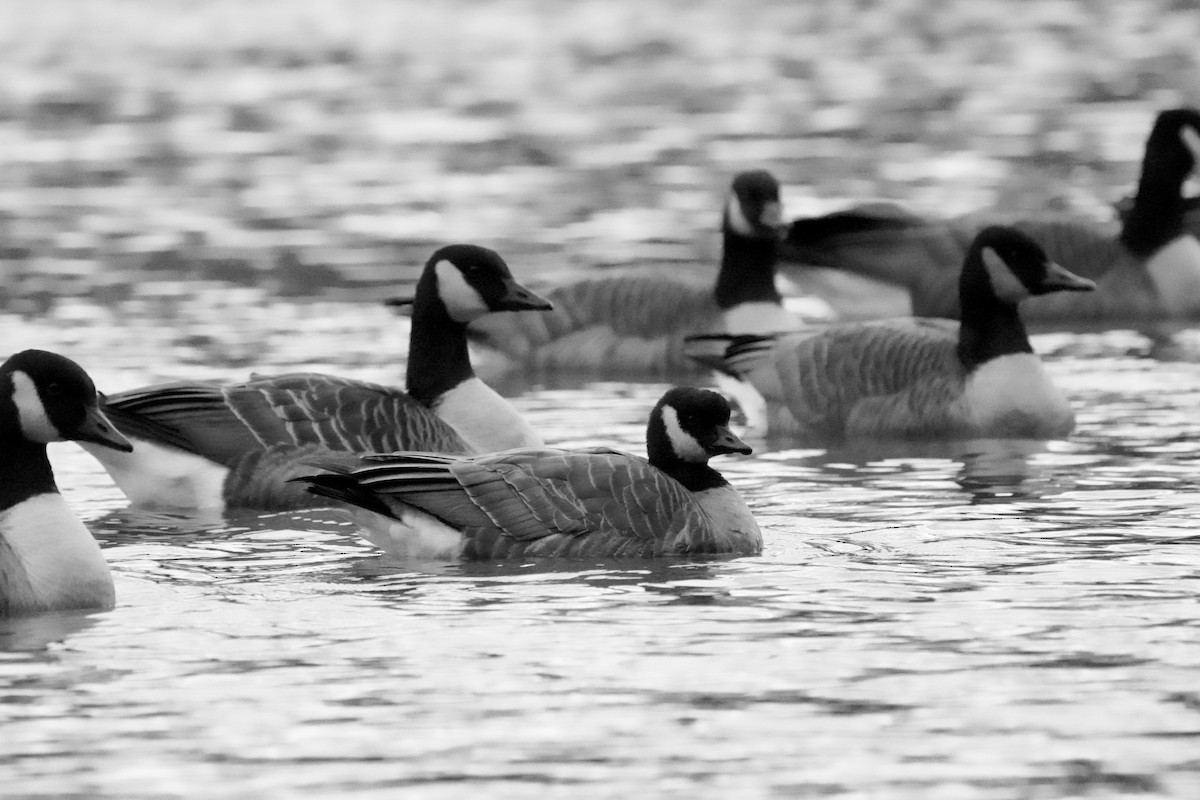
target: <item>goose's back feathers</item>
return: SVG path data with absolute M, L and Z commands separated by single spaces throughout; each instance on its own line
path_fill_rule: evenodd
M 257 378 L 222 388 L 231 409 L 264 445 L 318 446 L 334 450 L 354 452 L 385 452 L 394 450 L 417 449 L 446 452 L 466 452 L 466 445 L 453 428 L 405 392 L 373 383 L 314 373 L 295 373 Z
M 276 445 L 243 454 L 232 462 L 221 489 L 223 503 L 226 508 L 268 509 L 274 511 L 295 510 L 334 504 L 329 499 L 313 495 L 292 480 L 312 472 L 309 463 L 312 459 L 330 455 L 329 449 L 319 445 L 310 444 L 301 446 Z
M 343 458 L 316 459 L 310 463 L 334 473 L 307 478 L 316 491 L 366 506 L 382 504 L 388 513 L 402 517 L 410 506 L 464 533 L 464 548 L 456 555 L 469 559 L 506 559 L 528 557 L 652 557 L 672 554 L 745 552 L 755 549 L 746 530 L 715 529 L 696 496 L 642 458 L 609 450 L 569 451 L 546 448 L 530 448 L 471 458 L 422 454 L 375 455 L 354 460 Z
M 471 339 L 533 369 L 546 371 L 567 370 L 602 372 L 612 367 L 639 374 L 669 374 L 694 370 L 694 365 L 683 356 L 680 331 L 702 332 L 711 328 L 720 316 L 713 296 L 711 274 L 628 268 L 579 279 L 545 290 L 544 295 L 553 303 L 554 309 L 543 313 L 484 317 L 471 323 L 467 331 Z
M 369 452 L 414 449 L 466 453 L 466 445 L 450 426 L 403 391 L 376 384 L 315 373 L 292 373 L 275 376 L 256 376 L 247 381 L 224 385 L 193 384 L 177 382 L 116 393 L 105 398 L 104 410 L 119 428 L 134 437 L 176 447 L 228 466 L 246 455 L 275 445 L 323 447 L 334 450 Z
M 729 348 L 727 367 L 750 381 L 762 394 L 772 415 L 767 425 L 773 433 L 835 439 L 848 435 L 868 435 L 887 432 L 891 435 L 918 436 L 946 426 L 964 386 L 965 372 L 956 354 L 957 326 L 953 321 L 932 319 L 896 319 L 835 326 L 819 331 L 740 340 Z
M 228 464 L 245 452 L 261 448 L 263 437 L 252 430 L 234 413 L 227 403 L 222 387 L 216 384 L 190 383 L 180 381 L 123 391 L 105 396 L 102 402 L 105 413 L 122 432 L 135 439 L 160 443 L 210 459 L 221 464 Z

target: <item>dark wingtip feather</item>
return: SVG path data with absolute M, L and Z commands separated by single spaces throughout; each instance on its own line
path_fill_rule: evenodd
M 361 489 L 353 478 L 342 474 L 321 473 L 321 474 L 299 476 L 292 478 L 287 482 L 303 483 L 309 494 L 345 503 L 390 517 L 389 510 L 379 497 Z
M 723 373 L 732 375 L 727 369 L 725 363 L 725 354 L 734 337 L 727 334 L 700 334 L 684 337 L 684 354 L 689 358 L 706 367 Z
M 792 221 L 787 228 L 786 242 L 799 247 L 819 242 L 828 238 L 845 235 L 883 231 L 903 230 L 925 226 L 929 223 L 924 219 L 896 205 L 887 203 L 873 203 L 816 217 L 800 218 Z

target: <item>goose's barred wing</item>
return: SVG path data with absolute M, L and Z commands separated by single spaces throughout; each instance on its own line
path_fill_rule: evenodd
M 116 427 L 126 435 L 179 448 L 227 465 L 246 452 L 261 449 L 260 441 L 238 418 L 227 404 L 220 385 L 215 384 L 172 382 L 106 395 L 103 399 L 103 410 Z
M 330 499 L 309 492 L 304 485 L 292 480 L 312 473 L 311 461 L 315 458 L 332 455 L 329 451 L 318 445 L 295 446 L 291 445 L 273 445 L 267 448 L 248 451 L 230 464 L 230 472 L 224 484 L 224 500 L 227 508 L 258 509 L 276 511 L 304 509 L 333 504 Z
M 536 314 L 492 314 L 472 322 L 467 332 L 474 341 L 503 352 L 516 360 L 538 369 L 595 371 L 616 366 L 628 372 L 670 372 L 691 368 L 682 354 L 681 336 L 711 329 L 719 319 L 719 311 L 713 298 L 713 275 L 654 271 L 639 269 L 587 277 L 544 291 L 554 305 L 554 310 Z
M 465 558 L 490 559 L 524 556 L 613 556 L 640 557 L 687 551 L 688 534 L 703 526 L 703 513 L 692 494 L 641 458 L 617 452 L 582 452 L 532 448 L 470 458 L 424 454 L 371 455 L 353 462 L 321 459 L 312 463 L 337 474 L 306 478 L 315 490 L 379 512 L 393 513 L 392 502 L 414 507 L 464 532 L 468 540 Z
M 446 452 L 467 452 L 467 446 L 449 425 L 403 391 L 375 384 L 312 373 L 297 373 L 257 378 L 229 385 L 176 382 L 123 392 L 105 397 L 105 410 L 119 430 L 131 436 L 183 449 L 230 467 L 245 457 L 273 446 L 316 447 L 337 451 L 374 452 L 417 449 Z
M 224 386 L 224 394 L 230 408 L 264 446 L 282 444 L 299 446 L 314 445 L 337 451 L 360 452 L 385 452 L 401 450 L 425 450 L 441 452 L 466 452 L 468 448 L 455 431 L 426 407 L 401 390 L 366 382 L 313 373 L 293 373 L 278 376 L 256 377 L 246 382 Z
M 918 429 L 928 420 L 943 420 L 949 404 L 961 393 L 965 375 L 956 354 L 957 324 L 949 320 L 905 319 L 831 326 L 816 333 L 805 332 L 756 341 L 748 336 L 730 346 L 726 363 L 760 390 L 769 403 L 780 403 L 788 409 L 804 429 L 836 437 L 852 430 L 860 434 L 862 424 L 883 430 L 896 426 Z
M 916 293 L 929 282 L 947 274 L 956 278 L 973 234 L 965 227 L 919 217 L 889 204 L 875 204 L 813 218 L 798 219 L 791 223 L 781 255 L 784 262 L 834 268 L 904 287 Z

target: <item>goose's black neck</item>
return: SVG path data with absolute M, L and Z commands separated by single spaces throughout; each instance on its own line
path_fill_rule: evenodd
M 427 406 L 432 405 L 442 394 L 474 376 L 467 345 L 466 324 L 452 320 L 439 296 L 436 273 L 428 268 L 418 282 L 414 302 L 406 377 L 407 391 L 417 400 Z
M 1034 352 L 1016 304 L 1004 301 L 997 297 L 983 263 L 981 253 L 972 251 L 964 265 L 960 286 L 961 318 L 957 353 L 965 368 L 970 371 L 992 359 L 1005 355 Z
M 676 461 L 675 463 L 664 466 L 656 465 L 661 470 L 680 483 L 691 492 L 697 492 L 717 488 L 728 485 L 728 481 L 716 470 L 706 464 L 697 464 L 693 462 Z
M 968 372 L 999 356 L 1033 352 L 1027 333 L 1016 306 L 997 303 L 994 307 L 972 311 L 964 307 L 962 315 L 957 353 Z
M 721 266 L 715 289 L 715 298 L 719 307 L 724 310 L 745 302 L 770 302 L 781 303 L 782 299 L 775 284 L 775 271 L 780 242 L 772 238 L 751 238 L 733 231 L 726 222 L 723 231 L 723 248 Z
M 6 378 L 0 380 L 0 384 L 5 390 L 0 400 L 0 466 L 0 511 L 6 510 L 35 495 L 58 491 L 44 444 L 27 441 L 20 431 L 16 409 L 12 401 L 11 382 Z
M 1134 254 L 1143 257 L 1149 255 L 1183 233 L 1185 204 L 1183 197 L 1183 185 L 1192 167 L 1192 156 L 1185 151 L 1181 142 L 1167 140 L 1179 136 L 1176 130 L 1162 131 L 1155 129 L 1148 142 L 1137 190 L 1131 209 L 1126 217 L 1119 237 L 1121 242 Z

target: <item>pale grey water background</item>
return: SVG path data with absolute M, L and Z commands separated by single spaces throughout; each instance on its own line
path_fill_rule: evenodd
M 50 617 L 0 626 L 0 796 L 93 798 L 254 797 L 568 797 L 1103 798 L 1200 796 L 1200 640 L 1197 635 L 1200 364 L 1143 359 L 1144 338 L 1119 333 L 1038 335 L 1034 342 L 1079 408 L 1080 426 L 1072 440 L 1039 446 L 968 447 L 966 454 L 830 453 L 761 442 L 756 456 L 719 460 L 767 529 L 762 557 L 690 561 L 490 565 L 398 564 L 379 556 L 332 513 L 201 519 L 131 512 L 97 465 L 74 445 L 56 446 L 53 456 L 64 492 L 101 540 L 115 572 L 120 606 L 110 613 Z M 166 323 L 68 305 L 40 323 L 0 317 L 5 342 L 56 348 L 81 360 L 109 391 L 171 376 L 239 377 L 255 366 L 288 369 L 311 362 L 350 376 L 400 380 L 405 327 L 372 308 L 347 304 L 262 308 L 197 300 Z M 615 443 L 639 451 L 644 416 L 664 384 L 564 383 L 529 387 L 514 400 L 553 443 Z M 255 350 L 222 361 L 226 338 Z

